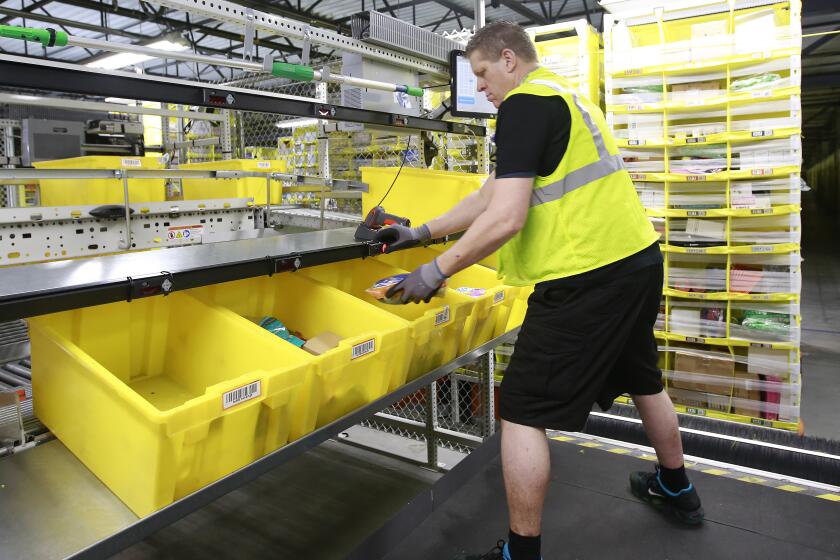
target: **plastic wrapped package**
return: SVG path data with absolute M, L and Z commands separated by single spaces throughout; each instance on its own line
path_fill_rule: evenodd
M 773 168 L 787 166 L 800 166 L 802 159 L 802 150 L 801 141 L 799 136 L 739 145 L 732 149 L 731 169 L 740 169 Z
M 731 230 L 730 237 L 733 245 L 745 245 L 754 244 L 763 245 L 793 243 L 799 243 L 801 239 L 801 216 L 797 213 L 774 216 L 736 217 L 731 219 Z
M 799 253 L 765 254 L 732 255 L 729 275 L 730 279 L 730 291 L 739 293 L 752 294 L 786 293 L 799 293 L 801 288 L 801 277 L 800 264 L 802 260 Z
M 626 169 L 631 172 L 652 172 L 659 173 L 664 172 L 665 168 L 664 159 L 664 150 L 638 150 L 628 149 L 621 152 Z
M 716 302 L 685 300 L 678 300 L 671 297 L 668 322 L 668 332 L 689 337 L 716 338 L 726 338 L 726 302 Z
M 709 218 L 671 218 L 668 223 L 668 243 L 672 245 L 691 247 L 708 247 L 726 244 L 726 219 L 722 218 L 713 219 Z
M 722 144 L 695 146 L 691 145 L 685 146 L 678 146 L 671 149 L 669 153 L 669 165 L 671 173 L 700 174 L 718 173 L 727 169 L 726 145 Z
M 661 209 L 665 207 L 665 188 L 663 183 L 654 183 L 637 181 L 633 183 L 644 208 Z
M 705 255 L 670 253 L 666 255 L 668 260 L 668 270 L 667 287 L 684 292 L 702 293 L 715 292 L 724 292 L 726 288 L 726 268 L 727 262 L 726 255 Z
M 726 208 L 726 192 L 727 184 L 723 182 L 706 182 L 688 183 L 670 183 L 669 188 L 669 208 L 684 210 L 715 209 Z
M 739 209 L 750 209 L 769 208 L 784 205 L 801 205 L 801 194 L 802 180 L 797 176 L 792 176 L 787 178 L 758 181 L 743 180 L 730 182 L 730 203 L 732 208 Z
M 798 321 L 799 307 L 798 303 L 758 303 L 733 301 L 731 305 L 730 320 L 730 338 L 744 340 L 760 342 L 776 342 L 799 343 L 800 333 Z

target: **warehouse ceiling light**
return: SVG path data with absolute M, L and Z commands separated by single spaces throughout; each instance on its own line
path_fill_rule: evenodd
M 155 58 L 147 55 L 132 53 L 116 53 L 101 59 L 86 64 L 86 66 L 93 68 L 99 68 L 109 70 L 113 70 L 123 68 L 141 63 Z M 144 46 L 165 51 L 176 52 L 185 50 L 189 48 L 185 43 L 173 41 L 168 39 L 163 39 Z

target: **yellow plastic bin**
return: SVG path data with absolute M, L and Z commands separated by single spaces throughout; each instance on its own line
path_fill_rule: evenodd
M 124 194 L 123 181 L 119 179 L 43 179 L 39 181 L 41 206 L 75 206 L 117 204 L 124 204 Z M 157 157 L 86 156 L 73 158 L 36 162 L 32 165 L 39 169 L 164 169 L 163 165 Z M 165 179 L 129 179 L 129 197 L 131 202 L 160 202 L 165 200 Z
M 471 298 L 462 295 L 452 290 L 447 290 L 444 298 L 434 298 L 428 303 L 398 305 L 384 304 L 372 298 L 365 290 L 382 278 L 406 272 L 373 259 L 340 262 L 317 267 L 301 269 L 298 273 L 335 287 L 404 320 L 409 324 L 414 344 L 413 358 L 406 379 L 411 380 L 432 370 L 455 358 L 459 354 L 461 334 L 474 304 Z
M 322 426 L 380 397 L 403 384 L 412 356 L 408 323 L 335 288 L 321 284 L 298 274 L 280 274 L 272 277 L 262 277 L 209 286 L 190 291 L 199 298 L 222 306 L 240 315 L 247 328 L 263 330 L 257 323 L 266 316 L 272 316 L 284 323 L 290 331 L 298 331 L 306 340 L 328 331 L 343 338 L 337 347 L 318 356 L 316 372 L 317 391 L 321 396 L 317 426 Z M 288 342 L 275 337 L 277 345 L 291 348 L 296 352 L 303 352 Z
M 511 300 L 511 310 L 504 325 L 498 327 L 500 332 L 507 332 L 522 325 L 528 306 L 528 300 L 534 289 L 533 285 L 525 287 L 514 287 Z
M 253 198 L 255 204 L 266 204 L 266 179 L 259 177 L 247 177 L 236 179 L 186 179 L 182 180 L 184 200 L 232 198 Z M 178 168 L 184 170 L 223 170 L 274 173 L 284 173 L 286 169 L 286 162 L 278 160 L 235 159 L 200 163 L 183 164 Z M 282 181 L 271 181 L 271 204 L 280 204 L 282 200 Z
M 318 401 L 313 391 L 314 360 L 298 349 L 277 344 L 275 334 L 248 327 L 234 312 L 208 305 L 185 293 L 68 311 L 30 319 L 36 416 L 138 516 L 146 515 L 255 460 L 314 428 Z
M 382 204 L 388 213 L 409 218 L 414 226 L 428 222 L 444 213 L 473 191 L 480 189 L 487 176 L 483 175 L 404 167 L 390 192 Z M 362 167 L 361 171 L 362 181 L 368 184 L 368 192 L 364 193 L 362 199 L 363 214 L 366 215 L 371 208 L 378 204 L 393 182 L 399 171 L 399 167 Z
M 460 288 L 482 290 L 484 294 L 471 296 L 475 304 L 463 331 L 460 352 L 464 353 L 483 344 L 502 333 L 499 329 L 506 326 L 514 297 L 518 292 L 517 288 L 504 285 L 497 277 L 495 271 L 480 265 L 473 265 L 452 276 L 447 282 L 449 287 L 456 290 Z M 407 270 L 411 270 L 436 258 L 440 254 L 430 248 L 414 248 L 376 257 L 376 259 Z

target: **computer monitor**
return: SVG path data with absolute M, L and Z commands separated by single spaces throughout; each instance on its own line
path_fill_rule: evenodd
M 488 118 L 495 118 L 497 111 L 496 107 L 488 101 L 484 93 L 477 91 L 477 78 L 473 73 L 468 59 L 462 50 L 453 50 L 450 54 L 451 92 L 451 115 L 459 117 Z

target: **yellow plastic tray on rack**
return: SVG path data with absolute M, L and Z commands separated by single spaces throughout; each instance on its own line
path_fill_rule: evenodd
M 703 300 L 726 301 L 784 302 L 789 302 L 798 301 L 800 297 L 798 293 L 769 293 L 756 294 L 733 292 L 690 292 L 669 288 L 663 288 L 663 295 L 692 299 Z
M 714 173 L 696 174 L 653 172 L 629 172 L 631 179 L 635 181 L 658 182 L 685 182 L 689 183 L 698 182 L 719 182 L 733 180 L 786 177 L 800 172 L 800 166 L 792 166 L 764 167 L 724 171 Z
M 787 138 L 801 133 L 801 129 L 797 127 L 780 127 L 771 129 L 765 128 L 758 128 L 751 130 L 726 132 L 694 137 L 670 138 L 666 141 L 665 139 L 616 139 L 617 146 L 621 148 L 664 148 L 666 145 L 670 147 L 704 145 L 731 143 L 737 143 L 754 142 L 758 140 L 767 140 Z
M 280 274 L 270 277 L 262 277 L 209 286 L 191 291 L 197 297 L 229 309 L 244 318 L 243 323 L 247 328 L 261 330 L 258 324 L 265 316 L 272 316 L 283 322 L 289 330 L 299 332 L 306 340 L 328 331 L 343 338 L 338 346 L 314 358 L 317 386 L 320 399 L 316 428 L 322 426 L 380 397 L 404 384 L 414 348 L 410 345 L 408 324 L 398 318 L 335 288 L 321 284 L 298 274 Z M 289 342 L 276 338 L 277 346 L 292 346 Z
M 799 423 L 774 420 L 770 420 L 735 414 L 722 412 L 696 407 L 690 407 L 678 404 L 673 405 L 678 413 L 688 414 L 741 423 L 793 431 L 798 431 L 800 427 Z M 633 404 L 631 398 L 623 396 L 619 396 L 615 401 L 624 404 Z
M 39 183 L 41 206 L 77 206 L 113 204 L 124 204 L 124 188 L 122 179 L 41 179 Z M 87 156 L 72 158 L 35 162 L 34 167 L 38 169 L 157 169 L 164 169 L 163 164 L 155 157 Z M 130 179 L 128 182 L 130 202 L 161 202 L 165 200 L 165 179 Z
M 629 68 L 616 71 L 611 75 L 617 78 L 624 77 L 635 77 L 660 75 L 664 73 L 669 75 L 690 74 L 699 73 L 699 71 L 710 71 L 724 69 L 728 66 L 735 68 L 754 65 L 758 62 L 766 62 L 788 58 L 800 54 L 800 49 L 793 47 L 780 49 L 759 51 L 728 56 L 695 61 L 667 64 L 654 65 L 637 68 Z
M 457 273 L 446 281 L 450 289 L 466 288 L 486 290 L 482 295 L 470 296 L 476 302 L 464 329 L 460 351 L 464 353 L 506 332 L 499 330 L 507 325 L 513 300 L 518 289 L 512 286 L 506 286 L 498 279 L 495 271 L 480 265 L 474 265 Z M 431 261 L 440 254 L 436 251 L 425 248 L 414 248 L 376 257 L 376 259 L 393 266 L 407 270 L 413 270 L 419 266 Z
M 728 209 L 724 208 L 714 209 L 693 210 L 675 209 L 660 209 L 646 208 L 646 214 L 651 217 L 708 217 L 713 218 L 730 217 L 747 217 L 764 216 L 783 215 L 795 213 L 799 213 L 801 209 L 800 205 L 787 204 L 774 206 L 767 208 L 742 208 Z
M 607 105 L 607 111 L 617 114 L 653 113 L 666 111 L 686 111 L 706 109 L 724 108 L 728 105 L 740 105 L 754 103 L 758 101 L 770 101 L 785 100 L 795 95 L 800 95 L 801 89 L 798 85 L 780 88 L 757 91 L 730 93 L 726 95 L 683 101 L 679 100 L 659 102 L 612 105 Z
M 433 370 L 458 356 L 466 326 L 475 302 L 470 298 L 447 288 L 443 298 L 432 298 L 430 303 L 400 305 L 381 303 L 364 291 L 380 280 L 406 271 L 372 259 L 366 259 L 361 261 L 349 261 L 302 269 L 297 273 L 337 288 L 404 321 L 410 331 L 414 347 L 413 356 L 406 380 L 411 380 Z
M 655 331 L 655 336 L 666 340 L 718 346 L 749 347 L 753 347 L 766 348 L 778 350 L 797 350 L 800 346 L 794 342 L 759 342 L 740 339 L 728 338 L 715 338 L 695 336 L 688 336 L 662 331 Z
M 266 204 L 267 180 L 261 177 L 245 177 L 233 179 L 182 179 L 184 200 L 191 200 L 227 198 L 252 198 L 255 204 Z M 184 164 L 179 167 L 184 170 L 218 170 L 241 171 L 271 173 L 284 173 L 286 169 L 286 162 L 279 160 L 236 159 L 208 162 Z M 282 200 L 282 182 L 272 180 L 270 184 L 271 204 L 280 204 Z
M 291 345 L 278 345 L 273 334 L 250 327 L 233 312 L 205 304 L 186 293 L 177 292 L 167 297 L 154 297 L 63 312 L 31 319 L 33 389 L 37 394 L 35 412 L 40 420 L 137 515 L 143 517 L 279 448 L 314 428 L 318 402 L 313 392 L 314 359 Z
M 693 254 L 779 254 L 799 251 L 801 247 L 798 243 L 762 244 L 729 246 L 695 247 L 685 247 L 660 243 L 660 248 L 663 252 Z

